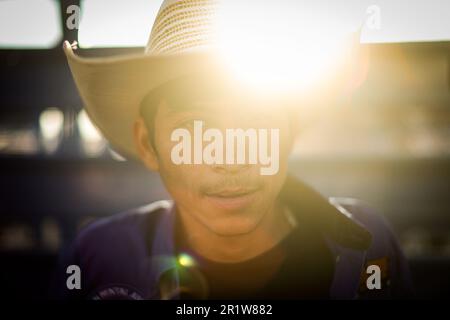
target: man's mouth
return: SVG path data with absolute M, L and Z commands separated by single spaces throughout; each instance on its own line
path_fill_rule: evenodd
M 223 190 L 216 192 L 205 193 L 205 195 L 210 202 L 215 206 L 227 210 L 237 210 L 242 209 L 248 206 L 255 200 L 257 192 L 259 191 L 259 188 L 255 188 L 249 189 L 237 188 L 239 189 L 229 189 Z

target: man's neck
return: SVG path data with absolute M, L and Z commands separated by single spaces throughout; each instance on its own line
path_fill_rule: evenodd
M 233 236 L 223 236 L 215 233 L 209 229 L 187 212 L 181 212 L 177 208 L 177 225 L 176 229 L 177 241 L 181 247 L 188 248 L 205 258 L 216 262 L 235 263 L 247 260 L 257 256 L 269 250 L 275 246 L 291 232 L 294 227 L 290 222 L 285 212 L 286 208 L 279 202 L 276 202 L 272 208 L 268 210 L 254 230 L 246 234 Z

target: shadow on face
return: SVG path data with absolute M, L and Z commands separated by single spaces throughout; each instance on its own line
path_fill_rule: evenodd
M 210 92 L 202 95 L 198 91 L 194 94 L 184 91 L 185 95 L 183 100 L 179 95 L 174 99 L 161 97 L 154 111 L 153 128 L 148 128 L 148 118 L 137 122 L 136 140 L 141 158 L 150 169 L 158 171 L 168 191 L 175 201 L 179 209 L 192 217 L 215 233 L 222 235 L 236 235 L 251 232 L 269 210 L 273 209 L 279 192 L 286 176 L 288 157 L 293 138 L 291 133 L 289 114 L 274 102 L 247 96 L 238 95 L 235 90 L 230 96 L 220 92 L 212 96 Z M 263 167 L 267 167 L 270 162 L 277 161 L 278 170 L 269 176 L 261 174 Z M 205 161 L 207 151 L 215 161 Z M 174 153 L 186 161 L 174 161 Z M 178 137 L 173 133 L 182 132 Z M 234 136 L 229 132 L 240 133 Z M 242 157 L 238 160 L 240 150 Z M 273 132 L 278 132 L 277 138 Z M 276 137 L 277 143 L 272 143 Z

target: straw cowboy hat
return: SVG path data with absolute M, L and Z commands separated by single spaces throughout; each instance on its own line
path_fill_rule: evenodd
M 199 72 L 216 73 L 224 73 L 223 63 L 209 49 L 213 48 L 214 38 L 213 25 L 218 6 L 217 0 L 165 0 L 161 6 L 153 25 L 147 45 L 143 54 L 108 57 L 86 58 L 76 55 L 68 42 L 64 41 L 64 50 L 77 87 L 83 101 L 85 109 L 92 121 L 116 150 L 126 157 L 138 158 L 133 136 L 133 129 L 134 123 L 139 114 L 141 101 L 152 90 L 170 81 L 189 74 Z

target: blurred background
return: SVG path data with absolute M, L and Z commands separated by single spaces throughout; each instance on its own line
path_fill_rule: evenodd
M 106 216 L 159 199 L 168 197 L 157 175 L 146 171 L 140 164 L 126 160 L 113 150 L 94 127 L 84 112 L 61 47 L 63 39 L 79 41 L 78 55 L 94 56 L 142 52 L 161 0 L 107 1 L 0 0 L 0 275 L 1 297 L 12 299 L 46 298 L 60 249 L 67 245 L 82 226 L 99 217 Z M 428 0 L 408 1 L 341 1 L 332 5 L 323 1 L 314 1 L 316 7 L 347 21 L 361 22 L 366 17 L 379 17 L 362 25 L 361 42 L 370 51 L 369 67 L 361 85 L 347 98 L 337 101 L 334 114 L 321 117 L 303 129 L 290 161 L 291 171 L 327 196 L 349 196 L 364 200 L 386 217 L 391 223 L 409 260 L 418 296 L 426 298 L 450 298 L 450 5 L 449 1 Z M 72 5 L 81 6 L 80 28 L 69 28 L 67 22 L 73 11 L 66 11 Z M 312 3 L 299 1 L 306 7 Z

